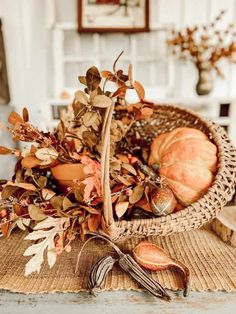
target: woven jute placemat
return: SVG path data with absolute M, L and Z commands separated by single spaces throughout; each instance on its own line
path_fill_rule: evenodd
M 77 292 L 86 290 L 88 275 L 90 268 L 99 258 L 108 254 L 114 254 L 111 248 L 102 241 L 98 240 L 91 241 L 85 249 L 80 262 L 79 271 L 75 276 L 74 271 L 78 252 L 81 246 L 81 241 L 75 241 L 72 252 L 62 254 L 53 268 L 49 269 L 47 265 L 43 266 L 40 274 L 34 274 L 27 277 L 24 276 L 24 268 L 28 258 L 22 255 L 25 249 L 29 246 L 30 242 L 23 240 L 26 234 L 17 232 L 7 239 L 0 238 L 0 288 L 16 292 L 26 293 L 67 292 Z M 231 247 L 223 242 L 211 231 L 207 229 L 198 230 L 176 234 L 166 237 L 150 237 L 146 240 L 153 242 L 162 247 L 169 252 L 171 256 L 185 263 L 189 266 L 192 276 L 192 290 L 199 291 L 203 291 L 207 290 L 214 291 L 219 290 L 232 291 L 236 291 L 236 248 Z M 112 271 L 108 277 L 105 284 L 105 290 L 140 290 L 139 286 L 117 266 Z M 176 290 L 182 288 L 181 279 L 180 275 L 173 271 L 161 271 L 152 273 L 153 278 L 157 280 L 165 287 L 169 289 Z M 133 238 L 119 244 L 120 248 L 128 252 L 142 239 Z

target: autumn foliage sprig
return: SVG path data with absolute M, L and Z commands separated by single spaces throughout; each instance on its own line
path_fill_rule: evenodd
M 211 23 L 192 27 L 188 27 L 180 31 L 173 30 L 171 36 L 167 42 L 173 54 L 182 59 L 188 59 L 194 63 L 199 69 L 202 65 L 202 64 L 207 62 L 211 69 L 215 69 L 218 76 L 224 76 L 219 66 L 219 60 L 226 59 L 231 62 L 235 62 L 236 42 L 236 33 L 234 28 L 234 24 L 230 24 L 224 29 L 220 29 L 219 24 L 222 20 L 226 12 L 222 10 Z
M 110 183 L 112 194 L 112 202 L 117 220 L 121 219 L 127 212 L 131 212 L 135 205 L 148 193 L 147 175 L 133 166 L 137 159 L 131 153 L 125 154 L 119 150 L 119 144 L 135 121 L 148 118 L 153 114 L 152 103 L 145 100 L 145 91 L 141 84 L 132 78 L 132 67 L 129 66 L 128 74 L 116 69 L 119 56 L 115 62 L 112 71 L 99 71 L 96 67 L 92 67 L 87 71 L 85 76 L 80 76 L 79 80 L 85 87 L 84 91 L 77 91 L 72 105 L 73 109 L 73 116 L 67 125 L 61 120 L 55 132 L 43 132 L 29 122 L 29 115 L 28 110 L 24 109 L 22 115 L 12 111 L 9 117 L 7 130 L 11 132 L 14 141 L 31 143 L 28 147 L 22 150 L 0 146 L 0 154 L 5 155 L 12 154 L 18 158 L 15 168 L 15 172 L 11 181 L 0 180 L 0 225 L 2 234 L 9 236 L 14 228 L 18 227 L 29 232 L 25 239 L 38 241 L 27 249 L 23 255 L 32 256 L 26 266 L 26 275 L 35 271 L 39 272 L 44 259 L 44 252 L 46 252 L 49 266 L 52 267 L 55 263 L 57 256 L 64 251 L 71 252 L 71 243 L 78 233 L 84 240 L 87 231 L 94 232 L 99 228 L 102 221 L 103 196 L 101 186 L 101 168 L 102 140 L 101 136 L 107 108 L 114 104 L 115 111 L 112 120 L 110 131 L 111 141 L 110 170 Z M 51 171 L 58 165 L 67 164 L 79 164 L 83 165 L 84 178 L 80 180 L 74 180 L 73 185 L 62 191 Z M 125 98 L 129 89 L 134 89 L 137 94 L 137 102 L 133 104 L 128 104 Z M 115 85 L 115 90 L 109 92 L 106 88 L 108 80 Z M 119 119 L 115 116 L 118 112 L 122 112 Z M 149 202 L 145 198 L 144 203 Z

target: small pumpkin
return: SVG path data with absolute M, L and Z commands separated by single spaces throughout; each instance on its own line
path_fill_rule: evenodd
M 169 132 L 159 135 L 153 142 L 150 149 L 149 164 L 150 165 L 158 164 L 161 177 L 163 177 L 181 204 L 185 206 L 190 204 L 200 198 L 212 184 L 217 167 L 217 147 L 208 138 L 204 133 L 197 129 L 185 127 L 181 127 Z

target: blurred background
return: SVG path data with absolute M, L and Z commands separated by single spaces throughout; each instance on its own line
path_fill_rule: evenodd
M 0 44 L 0 122 L 5 125 L 7 117 L 13 107 L 19 111 L 25 106 L 29 109 L 32 122 L 45 129 L 51 128 L 56 124 L 60 109 L 69 104 L 73 98 L 74 91 L 80 87 L 77 77 L 84 74 L 90 66 L 95 65 L 104 70 L 111 70 L 113 62 L 123 49 L 124 53 L 119 62 L 119 68 L 126 69 L 129 63 L 133 64 L 134 77 L 145 86 L 147 97 L 157 103 L 168 103 L 181 105 L 190 108 L 215 121 L 224 126 L 236 145 L 236 66 L 226 50 L 222 50 L 223 43 L 230 27 L 234 39 L 233 23 L 236 19 L 236 0 L 134 0 L 123 1 L 112 0 L 0 0 L 1 35 Z M 219 38 L 221 47 L 213 44 L 212 51 L 219 49 L 227 57 L 219 59 L 219 66 L 225 78 L 217 75 L 216 71 L 204 69 L 200 77 L 210 88 L 200 96 L 196 91 L 196 85 L 199 80 L 199 65 L 186 58 L 180 58 L 172 53 L 166 42 L 173 35 L 172 30 L 180 30 L 189 26 L 191 31 L 196 26 L 210 25 L 222 10 L 226 11 L 222 19 L 220 17 L 216 28 L 213 24 L 213 30 Z M 0 177 L 7 174 L 11 166 L 9 159 L 1 158 Z M 10 145 L 10 140 L 6 133 L 0 130 L 0 145 Z M 210 37 L 214 34 L 207 30 Z

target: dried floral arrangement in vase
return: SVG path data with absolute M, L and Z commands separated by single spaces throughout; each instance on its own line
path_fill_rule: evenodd
M 157 106 L 145 99 L 145 92 L 143 86 L 132 78 L 132 67 L 129 65 L 128 74 L 117 68 L 118 56 L 113 66 L 113 71 L 100 71 L 95 67 L 91 67 L 79 80 L 85 87 L 84 91 L 77 91 L 72 105 L 73 113 L 67 115 L 66 121 L 61 120 L 55 132 L 43 132 L 29 122 L 28 110 L 24 109 L 22 115 L 12 111 L 8 119 L 9 125 L 6 129 L 10 131 L 14 140 L 29 143 L 28 148 L 21 150 L 0 146 L 0 155 L 15 155 L 18 159 L 15 168 L 15 172 L 11 181 L 0 180 L 0 224 L 2 233 L 8 237 L 16 226 L 29 232 L 25 239 L 38 241 L 27 248 L 24 255 L 31 257 L 26 266 L 25 275 L 40 270 L 46 252 L 49 266 L 54 266 L 58 254 L 71 251 L 71 242 L 79 235 L 84 240 L 87 234 L 97 232 L 101 228 L 107 233 L 107 221 L 122 223 L 130 223 L 130 227 L 135 226 L 134 221 L 141 224 L 158 220 L 158 228 L 161 228 L 158 217 L 172 216 L 174 220 L 179 217 L 183 226 L 183 216 L 177 213 L 187 206 L 185 213 L 191 212 L 191 217 L 185 220 L 192 227 L 191 218 L 196 222 L 193 209 L 188 207 L 205 194 L 214 181 L 219 163 L 226 165 L 227 194 L 222 188 L 223 180 L 221 175 L 220 191 L 217 190 L 217 200 L 223 199 L 220 207 L 226 200 L 218 196 L 219 192 L 230 197 L 235 185 L 235 172 L 228 159 L 232 159 L 233 151 L 223 129 L 216 129 L 220 135 L 214 134 L 215 140 L 221 143 L 221 154 L 217 156 L 218 148 L 210 139 L 205 121 L 203 122 L 193 114 L 173 107 Z M 132 104 L 127 103 L 126 95 L 129 90 L 136 90 L 137 102 Z M 107 90 L 108 81 L 115 86 L 114 92 Z M 206 206 L 206 210 L 216 210 L 213 194 L 209 199 L 214 201 L 214 207 Z M 143 128 L 148 128 L 150 136 L 142 133 Z M 224 154 L 223 147 L 225 146 L 228 154 Z M 220 171 L 224 171 L 224 167 L 220 167 Z M 131 235 L 128 228 L 124 229 Z
M 212 73 L 214 69 L 219 77 L 223 77 L 223 73 L 220 66 L 220 62 L 222 59 L 226 59 L 230 62 L 235 62 L 236 42 L 236 32 L 234 28 L 234 24 L 229 24 L 225 29 L 221 29 L 219 26 L 226 12 L 222 10 L 211 23 L 203 25 L 188 27 L 180 31 L 173 30 L 171 36 L 167 42 L 169 47 L 171 48 L 171 52 L 177 57 L 184 60 L 190 60 L 196 67 L 198 71 L 198 81 L 196 87 L 196 91 L 198 95 L 207 95 L 213 90 L 213 80 Z

